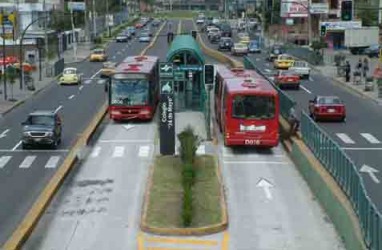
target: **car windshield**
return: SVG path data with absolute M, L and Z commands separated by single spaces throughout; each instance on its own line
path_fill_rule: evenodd
M 286 71 L 281 71 L 281 75 L 284 76 L 293 76 L 297 74 L 293 71 L 291 70 L 290 70 Z
M 228 43 L 232 42 L 231 41 L 231 39 L 229 38 L 221 38 L 221 42 Z
M 96 54 L 104 54 L 104 51 L 102 50 L 94 50 L 93 53 Z
M 148 92 L 149 94 L 148 87 L 149 85 L 147 80 L 141 79 L 113 79 L 111 86 L 111 104 L 130 105 L 145 105 L 148 101 Z
M 50 115 L 31 115 L 28 120 L 28 124 L 33 125 L 41 125 L 50 126 L 54 126 L 54 117 Z
M 319 98 L 318 101 L 319 104 L 327 105 L 338 104 L 342 104 L 341 100 L 339 98 L 335 97 L 326 97 L 322 98 Z
M 307 67 L 306 63 L 301 61 L 298 61 L 294 62 L 294 67 Z
M 234 47 L 239 48 L 245 48 L 247 47 L 243 44 L 239 43 L 234 45 L 236 46 Z
M 74 69 L 65 69 L 63 73 L 64 74 L 76 74 L 76 70 Z
M 282 54 L 282 50 L 278 48 L 274 48 L 272 51 L 273 54 Z
M 142 33 L 141 32 L 140 37 L 148 37 L 150 35 L 147 33 Z
M 233 110 L 232 115 L 234 118 L 249 119 L 270 119 L 274 118 L 275 114 L 275 99 L 271 96 L 265 96 L 243 95 L 236 95 L 233 100 Z

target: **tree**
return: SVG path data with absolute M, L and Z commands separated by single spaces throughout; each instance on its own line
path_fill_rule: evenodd
M 356 16 L 360 18 L 362 21 L 362 25 L 365 26 L 377 26 L 378 24 L 378 6 L 374 6 L 374 7 L 369 5 L 357 4 L 356 9 Z
M 14 97 L 13 88 L 16 81 L 17 75 L 17 73 L 15 67 L 11 66 L 8 66 L 6 69 L 6 76 L 9 81 L 11 88 L 11 98 L 7 100 L 12 101 L 17 101 Z

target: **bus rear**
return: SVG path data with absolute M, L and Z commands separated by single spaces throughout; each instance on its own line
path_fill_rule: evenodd
M 250 78 L 251 79 L 229 79 L 225 81 L 223 93 L 221 121 L 225 146 L 235 145 L 243 145 L 261 147 L 274 147 L 278 145 L 279 141 L 279 100 L 277 92 L 266 80 Z
M 154 116 L 159 96 L 158 97 L 159 86 L 158 88 L 157 70 L 158 60 L 150 61 L 141 60 L 139 61 L 132 61 L 127 59 L 119 65 L 115 72 L 111 77 L 109 88 L 109 114 L 111 119 L 119 121 L 135 119 L 142 120 L 151 120 Z

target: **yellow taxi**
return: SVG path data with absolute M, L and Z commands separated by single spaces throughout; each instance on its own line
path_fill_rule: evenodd
M 292 66 L 293 66 L 294 61 L 295 61 L 293 57 L 289 55 L 285 54 L 281 54 L 283 55 L 279 55 L 275 61 L 274 59 L 274 68 L 277 69 L 287 69 Z
M 116 64 L 117 63 L 108 61 L 103 64 L 103 67 L 100 72 L 100 77 L 103 78 L 107 78 L 109 77 L 115 72 Z
M 90 60 L 91 62 L 100 61 L 105 62 L 107 60 L 107 56 L 105 50 L 101 48 L 96 48 L 98 49 L 94 49 L 90 55 Z
M 70 67 L 64 69 L 62 75 L 59 79 L 59 84 L 61 85 L 68 84 L 81 84 L 81 75 L 79 74 L 78 73 L 77 69 L 72 67 Z

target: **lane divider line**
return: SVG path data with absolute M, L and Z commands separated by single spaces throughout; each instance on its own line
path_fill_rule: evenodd
M 166 23 L 165 21 L 158 30 L 153 39 L 150 43 L 150 44 L 145 47 L 140 54 L 140 56 L 144 56 L 149 49 L 153 47 L 156 42 L 158 38 L 160 33 L 164 27 Z
M 12 149 L 12 151 L 15 151 L 22 143 L 22 141 L 19 141 Z
M 224 231 L 223 234 L 223 238 L 222 243 L 221 250 L 228 250 L 229 248 L 229 237 L 230 239 L 228 231 Z
M 75 96 L 76 95 L 72 95 L 68 97 L 69 100 L 74 98 Z
M 302 89 L 306 92 L 310 94 L 312 94 L 312 92 L 308 89 L 302 85 L 300 84 L 301 89 Z
M 61 105 L 59 107 L 58 106 L 54 112 L 55 113 L 56 113 L 64 107 Z
M 83 85 L 79 87 L 79 91 L 80 91 L 85 87 Z

